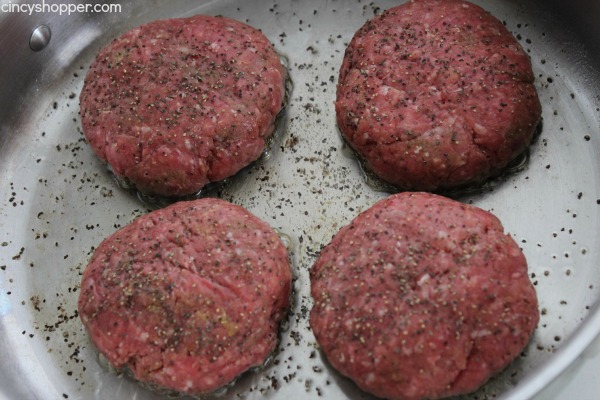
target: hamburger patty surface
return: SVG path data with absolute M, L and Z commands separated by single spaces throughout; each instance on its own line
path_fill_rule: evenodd
M 95 346 L 116 369 L 128 369 L 137 380 L 159 387 L 195 395 L 209 393 L 231 382 L 239 375 L 250 368 L 262 365 L 278 344 L 278 328 L 289 307 L 291 287 L 291 274 L 287 251 L 276 233 L 265 223 L 243 208 L 221 200 L 207 198 L 189 202 L 181 202 L 138 218 L 103 241 L 95 251 L 83 275 L 78 305 L 79 314 Z
M 380 201 L 342 228 L 322 251 L 310 272 L 313 306 L 310 316 L 311 327 L 324 354 L 333 367 L 356 382 L 360 388 L 378 396 L 391 399 L 434 399 L 473 391 L 510 363 L 527 344 L 539 320 L 538 303 L 534 288 L 528 277 L 526 259 L 513 239 L 505 233 L 499 220 L 487 211 L 432 194 L 405 192 Z
M 270 42 L 259 30 L 232 19 L 199 15 L 193 17 L 154 21 L 126 32 L 102 49 L 90 66 L 80 97 L 80 108 L 83 130 L 89 143 L 99 157 L 110 165 L 114 173 L 147 194 L 176 197 L 196 193 L 209 182 L 219 181 L 231 176 L 260 156 L 266 147 L 266 141 L 272 134 L 277 115 L 283 107 L 286 71 Z
M 368 21 L 357 31 L 346 50 L 339 75 L 336 104 L 337 122 L 343 136 L 364 162 L 366 168 L 385 181 L 407 190 L 433 190 L 453 188 L 480 182 L 498 173 L 527 148 L 540 120 L 541 108 L 535 87 L 530 59 L 516 40 L 500 21 L 478 6 L 459 0 L 413 0 L 388 10 Z

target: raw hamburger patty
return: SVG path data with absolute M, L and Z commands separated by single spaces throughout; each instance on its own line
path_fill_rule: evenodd
M 527 55 L 501 22 L 479 7 L 461 0 L 414 0 L 388 10 L 369 21 L 358 30 L 346 50 L 339 76 L 336 105 L 337 121 L 343 136 L 364 162 L 366 168 L 385 181 L 408 190 L 434 190 L 451 188 L 479 182 L 497 174 L 529 145 L 541 115 L 541 108 L 535 87 L 531 64 Z
M 384 398 L 397 399 L 439 398 L 473 391 L 512 361 L 526 345 L 539 319 L 536 294 L 528 278 L 526 261 L 520 249 L 509 235 L 505 235 L 498 219 L 484 210 L 435 195 L 423 193 L 402 193 L 380 201 L 339 231 L 323 250 L 310 272 L 314 305 L 310 315 L 310 323 L 319 344 L 332 366 L 355 381 L 364 390 Z
M 205 198 L 191 202 L 181 202 L 138 218 L 103 241 L 95 251 L 83 275 L 78 306 L 80 316 L 94 344 L 117 369 L 128 368 L 137 380 L 156 386 L 190 394 L 208 393 L 225 385 L 250 368 L 262 365 L 277 345 L 279 323 L 284 317 L 289 304 L 291 287 L 291 275 L 287 251 L 277 235 L 267 224 L 240 207 L 221 200 Z
M 265 148 L 265 142 L 272 134 L 276 117 L 283 105 L 286 72 L 271 44 L 261 32 L 245 24 L 231 19 L 198 15 L 188 18 L 155 21 L 126 32 L 100 51 L 89 69 L 80 98 L 80 109 L 85 136 L 97 155 L 109 164 L 116 175 L 126 179 L 144 193 L 166 196 L 179 196 L 197 193 L 206 183 L 222 180 L 233 175 L 259 157 Z

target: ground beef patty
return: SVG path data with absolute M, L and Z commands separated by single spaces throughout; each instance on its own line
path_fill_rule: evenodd
M 343 136 L 364 162 L 366 168 L 387 182 L 408 190 L 434 190 L 451 188 L 479 182 L 499 173 L 507 164 L 526 149 L 540 120 L 541 108 L 535 87 L 531 64 L 527 55 L 501 22 L 479 7 L 461 0 L 414 0 L 388 10 L 368 21 L 355 35 L 346 50 L 339 76 L 336 105 L 337 121 Z
M 518 245 L 507 235 L 498 219 L 484 210 L 432 194 L 420 193 L 402 193 L 380 201 L 339 231 L 323 250 L 310 272 L 314 304 L 310 316 L 310 323 L 320 347 L 333 367 L 356 382 L 364 390 L 384 398 L 397 399 L 438 398 L 473 391 L 512 361 L 526 345 L 539 319 L 536 293 L 528 278 L 526 261 Z
M 126 32 L 100 51 L 89 69 L 80 98 L 82 124 L 86 138 L 99 157 L 110 165 L 115 174 L 127 180 L 143 193 L 166 196 L 179 196 L 197 193 L 206 183 L 222 180 L 233 175 L 259 157 L 265 148 L 265 142 L 273 133 L 276 116 L 283 107 L 286 72 L 277 53 L 264 35 L 255 28 L 228 18 L 197 15 L 193 17 L 155 21 Z
M 249 368 L 262 365 L 277 346 L 279 322 L 284 318 L 290 301 L 291 275 L 287 252 L 278 236 L 267 224 L 240 207 L 221 200 L 205 198 L 191 202 L 181 202 L 140 217 L 102 242 L 95 251 L 83 275 L 78 305 L 79 314 L 94 344 L 116 369 L 129 369 L 137 380 L 156 386 L 190 394 L 205 394 L 225 385 Z

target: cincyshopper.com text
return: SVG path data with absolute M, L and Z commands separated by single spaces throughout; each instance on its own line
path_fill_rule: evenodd
M 0 13 L 25 13 L 29 15 L 37 13 L 57 13 L 60 15 L 69 15 L 77 13 L 121 13 L 121 4 L 108 4 L 104 3 L 100 4 L 86 4 L 58 3 L 48 3 L 44 1 L 37 3 L 19 3 L 10 1 L 8 2 L 1 2 L 0 7 Z

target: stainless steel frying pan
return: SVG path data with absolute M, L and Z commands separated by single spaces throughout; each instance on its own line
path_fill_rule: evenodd
M 90 345 L 75 311 L 80 277 L 92 250 L 103 238 L 153 206 L 118 186 L 84 141 L 78 115 L 78 97 L 87 67 L 97 51 L 124 30 L 154 19 L 205 13 L 233 17 L 262 29 L 287 60 L 294 86 L 278 140 L 261 161 L 230 180 L 217 195 L 244 206 L 288 236 L 294 265 L 296 302 L 274 362 L 263 371 L 244 375 L 225 395 L 230 399 L 295 398 L 359 399 L 370 398 L 331 369 L 320 354 L 308 324 L 309 296 L 308 271 L 322 247 L 341 226 L 386 194 L 370 183 L 344 145 L 336 128 L 333 106 L 337 74 L 346 44 L 366 19 L 398 2 L 385 0 L 273 0 L 269 2 L 248 0 L 177 1 L 156 0 L 112 3 L 121 7 L 119 12 L 61 12 L 57 2 L 48 2 L 42 12 L 0 12 L 0 399 L 158 399 L 162 397 L 104 369 Z M 540 302 L 541 321 L 529 346 L 509 368 L 467 399 L 579 398 L 600 388 L 599 382 L 568 383 L 584 373 L 577 365 L 600 365 L 599 355 L 585 350 L 600 331 L 600 24 L 600 0 L 556 1 L 477 0 L 479 4 L 505 22 L 531 56 L 543 107 L 543 130 L 531 148 L 526 166 L 478 193 L 459 196 L 461 200 L 494 212 L 525 251 Z M 0 0 L 0 7 L 24 2 Z

